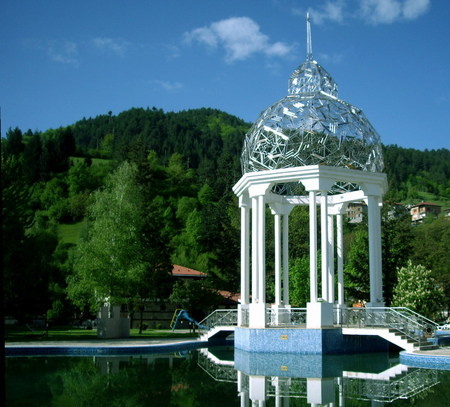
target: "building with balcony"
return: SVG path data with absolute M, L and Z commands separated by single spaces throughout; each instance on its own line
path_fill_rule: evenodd
M 424 219 L 431 216 L 431 217 L 436 218 L 441 212 L 441 206 L 433 203 L 427 202 L 421 202 L 421 203 L 411 206 L 410 211 L 412 224 L 419 224 L 423 223 Z

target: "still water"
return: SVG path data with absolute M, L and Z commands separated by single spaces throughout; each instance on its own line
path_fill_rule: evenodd
M 6 357 L 6 406 L 97 406 L 126 406 L 217 407 L 221 406 L 260 407 L 264 406 L 285 407 L 310 406 L 348 407 L 355 406 L 405 406 L 448 407 L 450 403 L 450 371 L 412 368 L 399 364 L 397 355 L 381 354 L 341 356 L 303 355 L 257 355 L 235 350 L 231 347 L 219 347 L 199 350 L 166 354 L 151 354 L 127 356 L 31 357 Z

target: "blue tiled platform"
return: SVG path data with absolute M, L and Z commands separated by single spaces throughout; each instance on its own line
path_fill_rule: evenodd
M 362 353 L 347 355 L 302 354 L 296 353 L 259 353 L 243 351 L 235 348 L 234 356 L 235 368 L 240 371 L 248 375 L 265 376 L 315 378 L 337 377 L 342 376 L 342 371 L 366 371 L 370 365 L 370 372 L 382 372 L 390 367 L 389 355 L 387 352 L 367 353 Z
M 381 338 L 374 336 L 355 336 L 343 335 L 341 328 L 317 329 L 279 328 L 254 329 L 253 328 L 236 328 L 234 333 L 235 347 L 248 352 L 319 354 L 344 354 L 370 352 L 387 351 L 389 347 L 388 342 Z

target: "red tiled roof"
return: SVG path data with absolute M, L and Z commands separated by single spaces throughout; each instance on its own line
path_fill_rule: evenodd
M 238 302 L 241 297 L 240 293 L 233 293 L 229 291 L 222 290 L 218 290 L 218 293 L 225 298 L 232 301 L 237 302 Z
M 172 274 L 173 276 L 178 277 L 207 277 L 207 274 L 199 271 L 182 266 L 178 265 L 173 265 Z
M 440 207 L 442 205 L 434 204 L 436 203 L 426 202 L 423 202 L 416 204 L 411 207 L 426 206 L 436 206 Z

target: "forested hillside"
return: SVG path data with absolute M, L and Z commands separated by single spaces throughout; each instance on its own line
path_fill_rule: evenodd
M 174 113 L 155 109 L 134 108 L 116 115 L 110 113 L 79 121 L 68 127 L 41 132 L 10 130 L 2 141 L 2 245 L 6 312 L 24 320 L 34 314 L 47 313 L 52 320 L 68 321 L 79 310 L 98 305 L 91 292 L 109 293 L 132 307 L 139 307 L 146 298 L 174 298 L 189 287 L 173 287 L 173 282 L 168 276 L 172 263 L 204 271 L 210 276 L 206 284 L 213 288 L 237 291 L 239 278 L 239 209 L 231 188 L 241 175 L 240 156 L 244 135 L 251 125 L 226 113 L 212 109 L 197 109 Z M 408 215 L 404 207 L 393 220 L 391 203 L 416 203 L 424 199 L 450 207 L 450 150 L 421 151 L 394 146 L 384 146 L 385 166 L 390 189 L 387 195 L 383 220 L 383 270 L 386 285 L 386 303 L 390 305 L 397 280 L 396 270 L 411 260 L 432 270 L 434 276 L 450 295 L 450 223 L 442 218 L 412 229 Z M 308 255 L 307 212 L 297 207 L 291 214 L 290 251 L 292 259 L 292 298 L 296 305 L 305 305 L 305 260 Z M 368 291 L 364 268 L 365 241 L 364 226 L 346 225 L 347 279 L 354 299 L 366 299 Z M 272 279 L 272 250 L 267 249 L 268 279 Z

